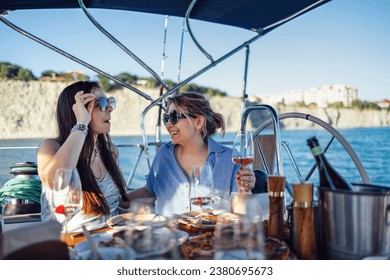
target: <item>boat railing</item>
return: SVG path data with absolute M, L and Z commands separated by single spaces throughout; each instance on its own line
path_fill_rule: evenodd
M 3 147 L 0 147 L 0 150 L 11 150 L 26 149 L 36 149 L 39 147 L 35 146 L 7 146 Z
M 119 150 L 125 148 L 136 149 L 136 147 L 139 151 L 138 150 L 135 160 L 130 162 L 134 162 L 134 166 L 129 171 L 128 167 L 130 167 L 130 163 L 127 165 L 121 167 L 123 174 L 125 174 L 129 173 L 129 174 L 126 180 L 127 185 L 129 189 L 131 189 L 131 185 L 139 167 L 139 164 L 142 158 L 142 154 L 144 153 L 144 146 L 141 142 L 136 144 L 116 144 Z M 7 151 L 28 150 L 37 150 L 39 146 L 4 146 L 0 147 L 0 152 L 3 151 Z M 150 142 L 149 145 L 151 146 L 155 146 L 158 144 L 155 142 Z M 145 175 L 147 175 L 148 170 L 145 170 Z M 10 163 L 13 164 L 15 163 Z
M 241 131 L 245 131 L 246 127 L 247 118 L 251 112 L 256 111 L 262 110 L 263 111 L 267 111 L 271 116 L 275 138 L 276 146 L 275 144 L 276 161 L 277 171 L 276 175 L 283 176 L 284 172 L 283 171 L 283 167 L 281 151 L 281 142 L 280 127 L 278 115 L 273 107 L 269 105 L 263 104 L 254 105 L 250 106 L 244 110 L 241 120 L 241 125 L 240 127 Z M 261 151 L 260 155 L 265 166 L 267 171 L 269 169 Z M 252 135 L 255 136 L 257 135 Z
M 142 159 L 145 152 L 145 145 L 142 143 L 136 143 L 132 144 L 116 144 L 118 149 L 138 149 L 135 156 L 135 160 L 132 160 L 121 167 L 122 172 L 125 177 L 126 184 L 129 189 L 136 189 L 132 186 L 134 178 L 138 172 L 143 172 L 143 175 L 146 176 L 151 168 L 148 164 L 145 170 L 141 169 L 140 164 Z M 0 146 L 0 151 L 25 150 L 37 150 L 39 146 Z M 148 147 L 156 147 L 156 149 L 167 142 L 148 142 Z M 231 141 L 218 141 L 219 144 L 224 145 L 230 146 L 234 143 Z M 135 165 L 131 166 L 132 162 Z M 125 174 L 130 174 L 126 177 Z M 146 161 L 149 158 L 145 158 Z M 122 152 L 119 153 L 121 156 Z M 134 156 L 133 154 L 130 155 Z
M 134 162 L 134 166 L 131 169 L 126 181 L 128 188 L 133 189 L 131 186 L 132 186 L 133 180 L 137 172 L 142 156 L 145 152 L 145 145 L 141 143 L 137 144 L 118 144 L 117 147 L 120 148 L 134 148 L 138 146 L 139 150 Z M 157 149 L 162 145 L 168 143 L 166 142 L 148 142 L 148 147 L 153 147 L 153 145 Z M 230 146 L 234 143 L 231 141 L 218 141 L 219 144 L 224 145 Z M 150 169 L 150 165 L 148 163 L 148 170 L 144 170 L 145 172 L 145 176 L 146 176 Z M 149 157 L 148 156 L 147 158 L 145 153 L 145 158 L 148 162 Z

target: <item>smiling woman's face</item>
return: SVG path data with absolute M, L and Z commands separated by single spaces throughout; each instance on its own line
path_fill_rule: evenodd
M 198 135 L 199 137 L 200 130 L 196 129 L 196 124 L 197 118 L 189 117 L 188 115 L 184 118 L 178 118 L 176 124 L 174 124 L 169 120 L 166 126 L 165 126 L 171 138 L 173 144 L 179 144 L 183 145 L 194 140 Z M 178 108 L 172 103 L 168 109 L 167 114 L 169 114 L 173 111 L 177 111 L 177 114 L 182 113 L 187 114 L 186 108 L 182 108 L 182 111 Z

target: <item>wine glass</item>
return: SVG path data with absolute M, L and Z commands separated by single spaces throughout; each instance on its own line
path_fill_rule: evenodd
M 59 168 L 56 172 L 53 184 L 52 201 L 52 208 L 56 215 L 64 215 L 64 224 L 63 229 L 65 238 L 65 242 L 67 237 L 68 229 L 68 220 L 82 209 L 82 189 L 79 174 L 76 168 Z
M 247 165 L 252 164 L 254 159 L 253 140 L 252 135 L 250 131 L 240 131 L 236 133 L 235 139 L 233 144 L 232 161 L 237 164 L 243 165 Z
M 200 213 L 198 217 L 199 222 L 200 234 L 202 230 L 202 218 L 204 210 L 204 206 L 210 205 L 213 201 L 214 189 L 212 174 L 212 170 L 209 164 L 203 165 L 197 165 L 193 167 L 190 178 L 190 202 L 193 207 L 191 207 L 191 210 L 196 210 L 200 208 Z
M 254 156 L 253 141 L 252 135 L 250 131 L 240 131 L 236 133 L 235 139 L 233 144 L 232 159 L 232 160 L 235 164 L 246 165 L 252 164 L 254 160 Z

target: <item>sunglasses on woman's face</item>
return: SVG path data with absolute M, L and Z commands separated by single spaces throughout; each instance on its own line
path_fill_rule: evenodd
M 172 110 L 169 114 L 164 114 L 163 117 L 163 122 L 165 126 L 168 124 L 168 120 L 169 121 L 174 125 L 176 125 L 179 119 L 187 118 L 186 114 L 185 114 L 181 112 L 178 113 L 176 110 Z M 187 113 L 188 116 L 191 116 L 191 114 Z
M 116 101 L 114 97 L 104 98 L 106 97 L 99 97 L 96 101 L 102 111 L 105 112 L 107 108 L 108 104 L 113 109 L 117 108 L 116 107 Z

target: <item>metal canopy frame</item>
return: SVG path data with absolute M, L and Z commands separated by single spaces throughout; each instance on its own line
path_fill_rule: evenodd
M 147 163 L 150 169 L 149 150 L 145 126 L 145 116 L 156 105 L 162 109 L 161 105 L 164 99 L 178 91 L 181 87 L 238 52 L 246 47 L 243 91 L 242 95 L 242 114 L 241 129 L 244 130 L 247 117 L 250 112 L 258 108 L 245 108 L 247 96 L 246 91 L 247 75 L 249 56 L 249 46 L 261 37 L 277 27 L 309 11 L 330 1 L 331 0 L 297 0 L 292 2 L 283 0 L 242 0 L 238 2 L 234 0 L 172 0 L 168 1 L 154 0 L 107 0 L 103 2 L 98 0 L 77 0 L 78 5 L 72 0 L 8 0 L 0 2 L 0 20 L 9 27 L 35 41 L 84 66 L 134 92 L 151 102 L 141 114 L 140 122 L 143 142 L 141 146 L 145 152 Z M 159 81 L 161 85 L 160 97 L 153 100 L 149 95 L 82 60 L 31 34 L 4 18 L 8 10 L 27 9 L 49 9 L 52 8 L 80 8 L 97 29 L 101 32 Z M 97 8 L 127 10 L 177 16 L 183 17 L 192 40 L 198 48 L 210 61 L 208 65 L 200 69 L 170 89 L 164 80 L 151 68 L 100 25 L 87 8 Z M 196 19 L 249 29 L 256 33 L 253 37 L 239 45 L 220 57 L 215 59 L 200 45 L 191 29 L 190 19 Z M 261 108 L 270 112 L 274 120 L 276 137 L 280 140 L 279 125 L 276 114 L 271 107 L 266 105 Z M 277 150 L 278 174 L 283 175 L 280 151 L 280 141 L 277 142 Z M 156 134 L 161 133 L 161 129 L 156 129 Z M 160 135 L 156 135 L 156 139 L 160 139 Z M 163 89 L 167 90 L 163 95 Z

